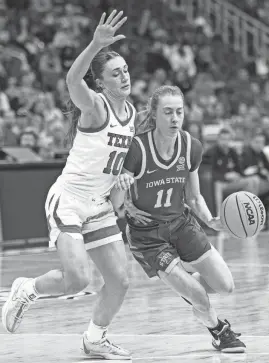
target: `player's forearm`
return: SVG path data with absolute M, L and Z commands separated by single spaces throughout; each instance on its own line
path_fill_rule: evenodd
M 213 218 L 211 213 L 207 206 L 207 205 L 202 195 L 201 195 L 188 199 L 188 204 L 194 212 L 204 223 L 208 225 L 208 224 L 212 219 Z
M 93 41 L 85 48 L 85 49 L 75 60 L 68 72 L 66 78 L 67 84 L 69 83 L 73 84 L 81 82 L 81 81 L 86 74 L 89 68 L 92 61 L 102 48 L 97 44 Z

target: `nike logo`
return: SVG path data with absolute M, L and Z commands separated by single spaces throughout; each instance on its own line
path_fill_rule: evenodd
M 155 170 L 151 170 L 153 171 L 147 170 L 147 174 L 149 174 L 153 173 L 157 171 L 157 169 Z
M 117 124 L 114 125 L 110 124 L 110 128 L 111 126 L 112 128 L 118 126 Z
M 87 349 L 86 344 L 85 346 L 84 337 L 83 339 L 83 347 L 85 354 L 90 354 L 91 352 L 91 351 Z

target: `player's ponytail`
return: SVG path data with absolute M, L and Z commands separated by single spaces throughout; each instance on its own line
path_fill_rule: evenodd
M 81 112 L 79 108 L 75 106 L 75 105 L 70 98 L 67 103 L 67 110 L 65 113 L 69 119 L 70 121 L 70 125 L 69 129 L 67 133 L 67 137 L 66 137 L 69 144 L 71 147 L 73 144 L 73 142 L 76 135 L 78 122 L 81 115 Z
M 155 129 L 156 126 L 155 123 L 153 115 L 151 101 L 152 99 L 150 98 L 148 102 L 147 108 L 145 110 L 141 111 L 137 114 L 136 130 L 136 134 L 140 134 Z

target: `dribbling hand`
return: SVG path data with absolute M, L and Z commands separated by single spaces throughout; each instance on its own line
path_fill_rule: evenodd
M 105 22 L 106 13 L 103 13 L 96 29 L 92 40 L 102 48 L 106 47 L 122 39 L 126 38 L 125 36 L 121 34 L 121 35 L 114 36 L 116 31 L 126 22 L 127 18 L 128 17 L 121 18 L 123 14 L 123 10 L 118 13 L 118 15 L 116 10 L 113 10 L 111 14 L 109 16 Z
M 151 216 L 151 214 L 139 209 L 134 205 L 130 196 L 129 194 L 129 197 L 124 199 L 126 200 L 124 202 L 125 211 L 128 215 L 130 217 L 134 219 L 140 223 L 146 225 L 152 221 L 150 218 Z
M 217 218 L 212 218 L 207 224 L 209 227 L 215 230 L 220 232 L 225 230 L 225 229 L 220 219 L 220 217 L 215 217 Z

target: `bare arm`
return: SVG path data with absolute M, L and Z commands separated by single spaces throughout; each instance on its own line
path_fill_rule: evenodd
M 213 218 L 210 211 L 209 210 L 203 197 L 200 192 L 200 186 L 199 182 L 198 169 L 194 170 L 196 171 L 190 172 L 188 183 L 186 186 L 186 201 L 187 203 L 193 210 L 202 221 L 207 224 Z
M 82 112 L 86 112 L 93 108 L 98 96 L 96 92 L 89 88 L 83 78 L 86 74 L 93 59 L 98 53 L 102 48 L 93 40 L 88 46 L 75 60 L 67 74 L 66 79 L 67 84 L 69 92 L 71 99 L 74 103 Z
M 132 184 L 134 184 L 134 173 L 131 172 L 123 168 L 122 173 L 118 178 L 117 182 L 112 191 L 110 198 L 112 202 L 114 208 L 120 219 L 125 216 L 126 211 L 130 217 L 141 223 L 146 225 L 147 223 L 151 222 L 150 214 L 137 208 L 133 203 L 132 197 L 130 189 Z M 113 194 L 114 204 L 112 198 L 112 196 Z
M 105 112 L 102 101 L 96 92 L 88 88 L 87 83 L 83 80 L 94 58 L 99 52 L 103 48 L 108 46 L 121 39 L 126 37 L 122 35 L 114 36 L 115 33 L 127 19 L 126 17 L 120 20 L 123 13 L 122 11 L 116 15 L 117 11 L 113 11 L 105 22 L 104 22 L 106 14 L 104 12 L 97 27 L 92 41 L 80 55 L 75 60 L 67 74 L 66 80 L 71 99 L 78 108 L 84 113 L 88 113 L 93 110 L 93 108 L 97 106 L 97 112 L 103 109 L 101 119 L 105 119 Z
M 219 218 L 213 218 L 211 213 L 207 206 L 206 202 L 200 192 L 200 186 L 199 182 L 198 169 L 197 169 L 190 173 L 188 183 L 186 186 L 186 202 L 200 219 L 211 228 L 220 231 L 224 229 Z
M 131 201 L 131 199 L 129 189 L 131 185 L 133 182 L 133 176 L 134 174 L 123 168 L 121 174 L 120 174 L 116 183 L 112 189 L 110 193 L 110 199 L 112 203 L 114 209 L 120 218 L 124 218 L 125 210 L 124 206 L 125 202 Z

